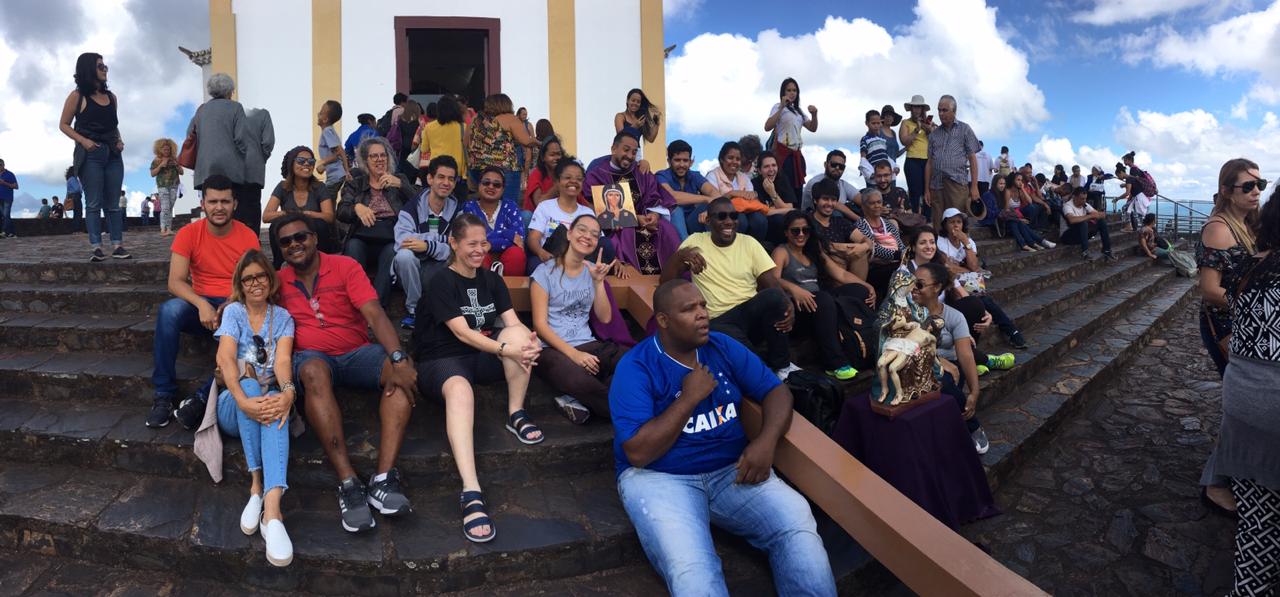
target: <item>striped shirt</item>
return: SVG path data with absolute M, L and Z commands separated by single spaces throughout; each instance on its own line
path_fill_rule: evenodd
M 967 187 L 971 181 L 969 156 L 977 153 L 979 149 L 977 139 L 969 124 L 956 120 L 950 128 L 940 125 L 936 126 L 928 138 L 928 152 L 929 166 L 932 170 L 930 181 L 930 189 L 942 189 L 944 177 Z

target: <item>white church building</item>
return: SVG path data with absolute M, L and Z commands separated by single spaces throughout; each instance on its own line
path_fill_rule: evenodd
M 321 105 L 330 98 L 342 103 L 344 114 L 338 131 L 343 138 L 358 126 L 356 115 L 367 112 L 379 118 L 391 105 L 394 93 L 402 91 L 425 106 L 444 93 L 462 93 L 477 107 L 486 95 L 501 92 L 510 96 L 515 106 L 528 108 L 530 122 L 547 117 L 568 150 L 586 160 L 607 153 L 614 132 L 613 116 L 624 109 L 627 90 L 640 86 L 658 104 L 665 107 L 662 0 L 209 0 L 212 60 L 210 71 L 228 73 L 237 83 L 237 99 L 247 108 L 266 108 L 272 115 L 279 154 L 296 144 L 315 147 L 320 132 L 314 121 Z M 651 161 L 664 162 L 665 131 L 644 151 Z

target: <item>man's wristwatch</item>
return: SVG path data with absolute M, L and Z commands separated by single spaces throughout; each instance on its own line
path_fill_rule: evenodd
M 392 364 L 398 364 L 404 361 L 408 358 L 406 354 L 402 350 L 398 350 L 389 354 L 389 358 Z

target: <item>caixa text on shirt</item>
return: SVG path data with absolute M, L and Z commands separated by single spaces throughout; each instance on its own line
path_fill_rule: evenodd
M 689 434 L 694 434 L 713 429 L 727 423 L 732 420 L 737 418 L 736 403 L 730 403 L 719 406 L 712 410 L 690 417 L 682 432 Z

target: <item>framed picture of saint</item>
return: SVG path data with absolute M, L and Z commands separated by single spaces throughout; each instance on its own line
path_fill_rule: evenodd
M 638 226 L 634 203 L 629 185 L 614 184 L 592 186 L 592 195 L 594 199 L 594 207 L 600 226 L 602 230 L 612 230 L 627 227 L 634 227 Z

